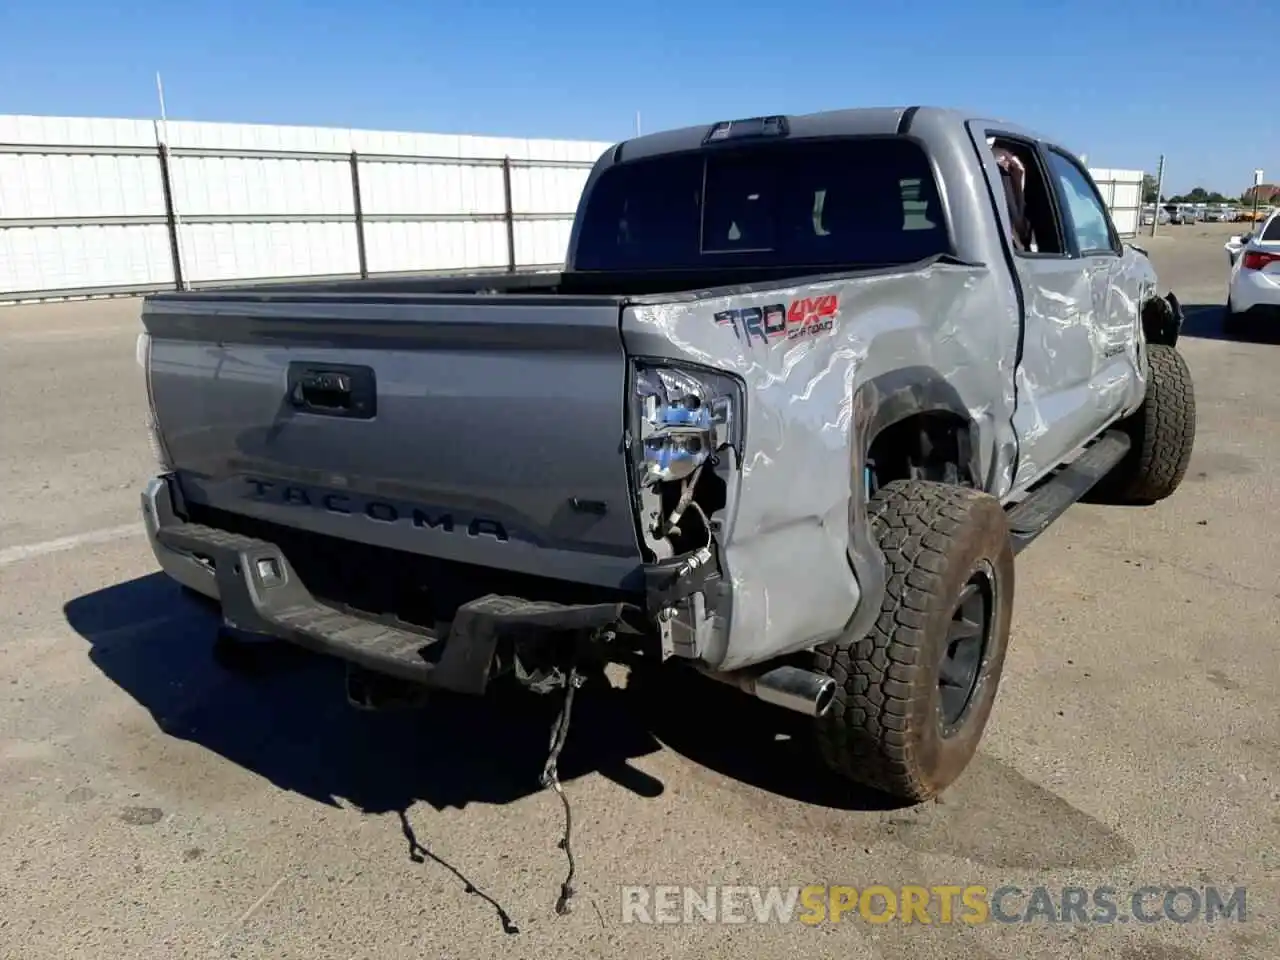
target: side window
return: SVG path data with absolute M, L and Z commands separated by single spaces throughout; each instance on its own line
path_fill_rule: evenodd
M 1055 210 L 1051 187 L 1033 146 L 1025 141 L 991 134 L 988 141 L 1001 173 L 996 202 L 1003 203 L 1009 216 L 1014 248 L 1019 255 L 1062 256 L 1065 250 L 1064 241 Z
M 1108 213 L 1105 206 L 1093 185 L 1078 165 L 1058 151 L 1050 149 L 1048 153 L 1048 160 L 1058 193 L 1070 221 L 1067 226 L 1073 234 L 1081 253 L 1114 252 L 1115 246 Z

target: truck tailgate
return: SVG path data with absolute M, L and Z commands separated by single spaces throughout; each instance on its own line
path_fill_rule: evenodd
M 142 316 L 150 337 L 151 389 L 158 429 L 188 502 L 332 537 L 455 561 L 614 587 L 629 585 L 640 561 L 623 441 L 627 365 L 619 330 L 619 303 L 608 298 L 468 296 L 366 297 L 347 295 L 242 296 L 198 293 L 149 299 Z

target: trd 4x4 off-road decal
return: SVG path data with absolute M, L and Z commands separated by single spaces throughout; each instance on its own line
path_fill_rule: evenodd
M 756 341 L 767 343 L 778 340 L 796 340 L 832 330 L 839 310 L 839 299 L 837 295 L 824 295 L 819 297 L 798 299 L 787 305 L 781 303 L 758 307 L 739 308 L 720 312 L 715 315 L 716 324 L 731 326 L 737 338 L 750 344 Z

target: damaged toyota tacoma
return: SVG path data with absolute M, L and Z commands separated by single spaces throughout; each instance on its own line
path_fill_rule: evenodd
M 809 715 L 821 758 L 840 775 L 912 801 L 946 789 L 973 756 L 993 706 L 1010 636 L 1015 555 L 1075 502 L 1152 503 L 1172 494 L 1184 477 L 1196 433 L 1192 381 L 1176 346 L 1183 314 L 1142 250 L 1124 243 L 1081 160 L 1051 140 L 1008 123 L 921 106 L 726 121 L 635 138 L 606 151 L 588 175 L 561 272 L 328 280 L 157 294 L 145 300 L 140 346 L 160 473 L 143 492 L 144 519 L 158 563 L 173 580 L 221 605 L 223 642 L 284 641 L 345 660 L 350 698 L 372 707 L 411 691 L 481 694 L 501 677 L 541 690 L 573 688 L 590 664 L 634 658 L 695 668 L 761 699 Z

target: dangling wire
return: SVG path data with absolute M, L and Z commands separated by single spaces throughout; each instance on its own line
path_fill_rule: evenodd
M 542 787 L 551 786 L 560 798 L 564 811 L 564 832 L 559 845 L 565 852 L 568 863 L 568 871 L 555 906 L 557 914 L 564 915 L 571 911 L 570 901 L 575 893 L 572 883 L 575 872 L 575 865 L 570 845 L 572 821 L 571 808 L 558 776 L 558 759 L 566 741 L 575 693 L 578 688 L 583 685 L 585 678 L 579 673 L 575 662 L 571 667 L 566 680 L 566 694 L 561 710 L 552 728 L 548 757 L 541 778 Z

